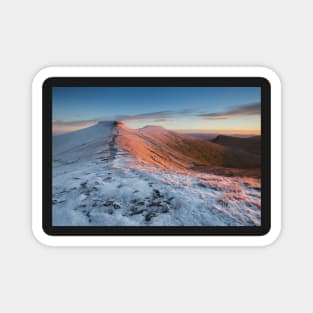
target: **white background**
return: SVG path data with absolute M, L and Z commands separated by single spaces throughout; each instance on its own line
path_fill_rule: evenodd
M 312 104 L 312 22 L 310 1 L 154 1 L 2 1 L 0 5 L 0 138 L 1 146 L 0 179 L 1 201 L 0 312 L 7 312 L 239 312 L 308 312 L 312 311 L 312 249 L 313 209 L 310 197 L 312 192 L 312 168 L 313 150 L 311 146 Z M 271 67 L 280 75 L 283 85 L 283 166 L 284 174 L 283 193 L 283 230 L 277 243 L 265 248 L 123 248 L 47 248 L 36 242 L 31 232 L 31 81 L 37 70 L 50 65 L 258 65 Z

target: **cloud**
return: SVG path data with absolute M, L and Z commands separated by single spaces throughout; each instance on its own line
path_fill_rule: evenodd
M 92 120 L 64 121 L 57 120 L 53 122 L 53 135 L 56 135 L 74 131 L 92 126 L 100 121 L 109 120 L 117 120 L 127 122 L 141 122 L 152 123 L 165 122 L 170 120 L 174 120 L 178 118 L 185 117 L 198 117 L 205 120 L 225 120 L 235 116 L 255 116 L 260 115 L 261 107 L 260 103 L 251 103 L 234 108 L 223 112 L 207 113 L 202 113 L 196 112 L 191 109 L 185 109 L 173 111 L 174 110 L 159 111 L 139 114 L 131 115 L 120 115 L 110 119 L 108 117 L 104 118 L 99 117 Z
M 99 121 L 97 120 L 84 120 L 80 121 L 71 121 L 73 122 L 67 121 L 53 121 L 52 127 L 52 131 L 53 135 L 57 135 L 66 133 L 89 127 L 94 125 Z
M 142 120 L 147 121 L 147 120 L 155 122 L 162 122 L 178 117 L 186 115 L 191 113 L 191 110 L 180 110 L 178 111 L 162 111 L 146 113 L 124 116 L 118 116 L 117 119 L 123 121 L 140 121 Z
M 183 116 L 183 114 L 187 114 L 188 110 L 182 110 L 178 111 L 162 111 L 146 113 L 139 114 L 133 115 L 123 115 L 115 116 L 109 119 L 104 117 L 99 117 L 91 120 L 87 120 L 67 121 L 57 120 L 53 121 L 52 129 L 53 135 L 57 135 L 66 133 L 89 127 L 94 125 L 100 121 L 104 121 L 107 120 L 112 121 L 117 120 L 127 122 L 127 121 L 132 122 L 140 121 L 153 122 L 164 122 L 168 120 L 179 116 Z
M 261 106 L 259 102 L 258 103 L 254 103 L 243 105 L 239 107 L 229 110 L 223 112 L 213 113 L 202 113 L 197 115 L 203 119 L 212 120 L 222 120 L 230 118 L 236 116 L 251 116 L 260 115 L 261 111 Z
M 156 119 L 165 119 L 170 118 L 173 114 L 173 112 L 169 111 L 161 111 L 157 112 L 153 112 L 140 114 L 134 115 L 125 116 L 121 116 L 118 118 L 124 121 L 135 121 L 139 120 Z

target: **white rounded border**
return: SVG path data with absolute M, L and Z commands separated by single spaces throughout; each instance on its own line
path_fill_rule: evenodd
M 34 236 L 40 243 L 50 246 L 165 246 L 264 246 L 272 243 L 278 238 L 281 228 L 281 105 L 281 86 L 279 78 L 275 72 L 265 67 L 47 67 L 37 73 L 33 80 L 32 89 L 32 228 Z M 267 79 L 271 85 L 271 212 L 271 230 L 263 236 L 106 236 L 49 236 L 42 230 L 42 85 L 47 78 L 54 77 L 107 77 L 134 77 L 138 76 L 153 77 L 179 76 L 192 77 L 262 77 Z

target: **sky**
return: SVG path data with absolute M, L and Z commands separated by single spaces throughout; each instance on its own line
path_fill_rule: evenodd
M 52 95 L 53 109 L 53 134 L 59 134 L 91 126 L 102 120 L 109 121 L 120 120 L 132 128 L 139 128 L 149 125 L 155 125 L 181 132 L 189 132 L 235 134 L 249 134 L 254 135 L 260 133 L 260 111 L 261 89 L 257 87 L 53 87 Z

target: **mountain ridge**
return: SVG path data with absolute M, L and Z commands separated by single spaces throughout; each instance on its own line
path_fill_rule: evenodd
M 227 147 L 205 140 L 195 138 L 172 131 L 159 126 L 150 125 L 139 129 L 132 129 L 123 124 L 118 124 L 119 134 L 117 142 L 121 149 L 125 149 L 135 158 L 143 163 L 170 169 L 191 170 L 202 170 L 212 168 L 231 168 L 248 169 L 260 167 L 260 158 L 244 151 L 234 151 Z
M 100 123 L 85 129 L 53 138 L 52 157 L 53 161 L 52 172 L 53 177 L 52 196 L 52 221 L 55 226 L 173 226 L 239 226 L 243 225 L 250 226 L 260 225 L 261 203 L 260 178 L 251 176 L 252 168 L 240 169 L 223 167 L 231 160 L 223 158 L 237 155 L 237 163 L 241 164 L 245 154 L 237 152 L 233 153 L 229 148 L 205 141 L 190 138 L 159 127 L 148 127 L 141 129 L 131 129 L 119 121 Z M 251 154 L 247 159 L 251 161 Z
M 168 170 L 207 172 L 214 173 L 218 175 L 237 176 L 248 176 L 259 177 L 260 157 L 261 156 L 229 146 L 221 144 L 219 140 L 230 137 L 221 135 L 217 137 L 217 142 L 210 141 L 190 136 L 172 131 L 160 126 L 150 125 L 137 129 L 130 128 L 121 121 L 101 121 L 93 126 L 65 134 L 53 137 L 53 150 L 56 157 L 61 153 L 69 156 L 69 162 L 81 158 L 95 157 L 104 150 L 103 146 L 108 143 L 111 150 L 125 151 L 131 160 L 132 166 L 136 166 L 137 162 L 153 167 L 157 167 Z

